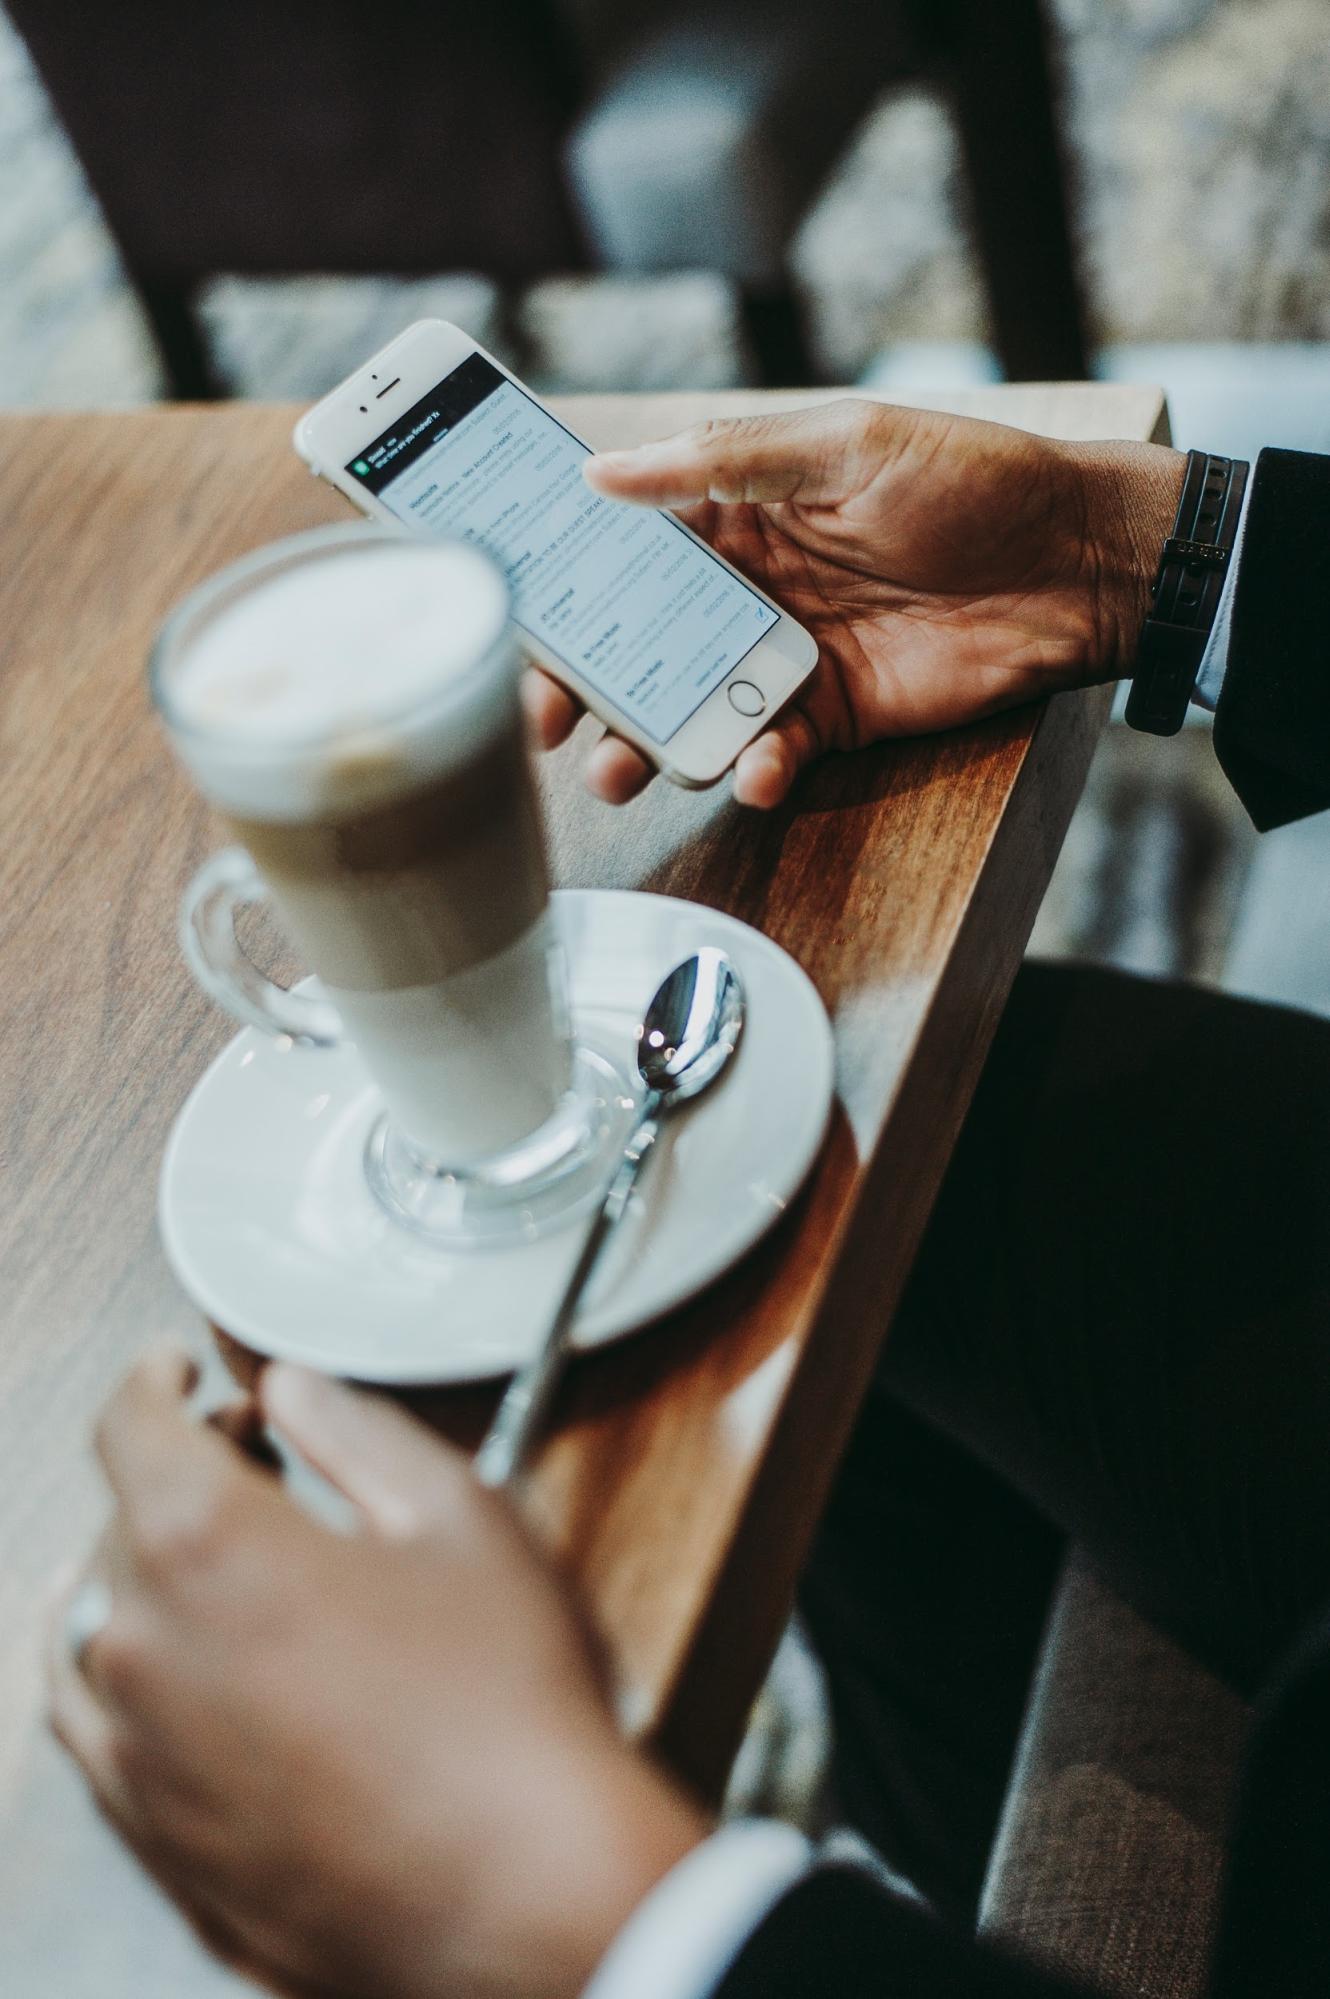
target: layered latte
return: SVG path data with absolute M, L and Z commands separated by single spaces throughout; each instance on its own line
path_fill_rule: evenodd
M 540 821 L 517 692 L 519 657 L 501 577 L 471 548 L 376 539 L 281 569 L 233 601 L 219 600 L 176 655 L 166 701 L 173 737 L 203 790 L 225 815 L 266 881 L 291 936 L 325 986 L 399 1129 L 434 1162 L 464 1171 L 525 1139 L 552 1115 L 568 1085 L 570 1054 Z

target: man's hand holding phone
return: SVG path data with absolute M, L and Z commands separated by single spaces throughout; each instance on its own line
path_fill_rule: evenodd
M 582 483 L 590 447 L 469 335 L 441 320 L 416 322 L 299 419 L 293 441 L 306 463 L 366 514 L 424 536 L 452 536 L 474 541 L 506 574 L 513 617 L 535 659 L 649 763 L 687 787 L 713 784 L 805 683 L 817 662 L 817 642 L 788 613 L 666 511 L 612 504 Z
M 652 507 L 669 507 L 805 626 L 819 644 L 818 666 L 793 703 L 741 753 L 735 765 L 735 796 L 747 805 L 769 808 L 783 801 L 801 767 L 825 751 L 953 727 L 1063 688 L 1112 679 L 1129 669 L 1156 555 L 1175 513 L 1184 462 L 1176 452 L 1150 445 L 1057 443 L 996 424 L 848 399 L 794 413 L 706 423 L 663 442 L 591 458 L 584 474 L 598 493 Z M 608 734 L 588 759 L 587 784 L 598 797 L 621 804 L 640 792 L 655 772 L 636 748 Z M 528 687 L 529 707 L 547 749 L 565 740 L 583 711 L 564 687 L 537 673 Z

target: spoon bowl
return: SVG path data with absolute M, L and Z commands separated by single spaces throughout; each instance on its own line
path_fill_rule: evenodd
M 676 967 L 657 988 L 637 1037 L 637 1066 L 648 1091 L 659 1097 L 661 1106 L 695 1097 L 714 1082 L 735 1052 L 744 1023 L 744 995 L 737 971 L 725 951 L 707 946 Z

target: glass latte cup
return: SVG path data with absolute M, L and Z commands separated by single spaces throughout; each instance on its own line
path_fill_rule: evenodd
M 376 1197 L 399 1221 L 452 1246 L 529 1235 L 563 1217 L 595 1187 L 609 1103 L 624 1087 L 605 1058 L 572 1042 L 563 958 L 554 923 L 540 816 L 518 693 L 520 658 L 504 577 L 482 552 L 464 543 L 427 543 L 368 526 L 316 530 L 259 550 L 216 575 L 177 606 L 160 632 L 149 667 L 153 699 L 178 755 L 238 841 L 203 866 L 184 896 L 180 937 L 191 968 L 208 993 L 242 1022 L 300 1044 L 351 1042 L 384 1103 L 365 1146 L 365 1168 Z M 272 982 L 243 951 L 234 923 L 241 906 L 266 900 L 317 977 L 316 987 L 290 990 Z

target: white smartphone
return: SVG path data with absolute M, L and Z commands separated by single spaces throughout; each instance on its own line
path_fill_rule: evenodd
M 495 556 L 511 582 L 514 614 L 534 656 L 599 718 L 678 784 L 703 787 L 716 781 L 807 680 L 817 659 L 817 643 L 803 627 L 670 514 L 597 496 L 581 477 L 590 449 L 473 339 L 445 321 L 415 323 L 300 419 L 293 436 L 301 458 L 366 513 L 424 534 L 447 534 L 471 540 Z

